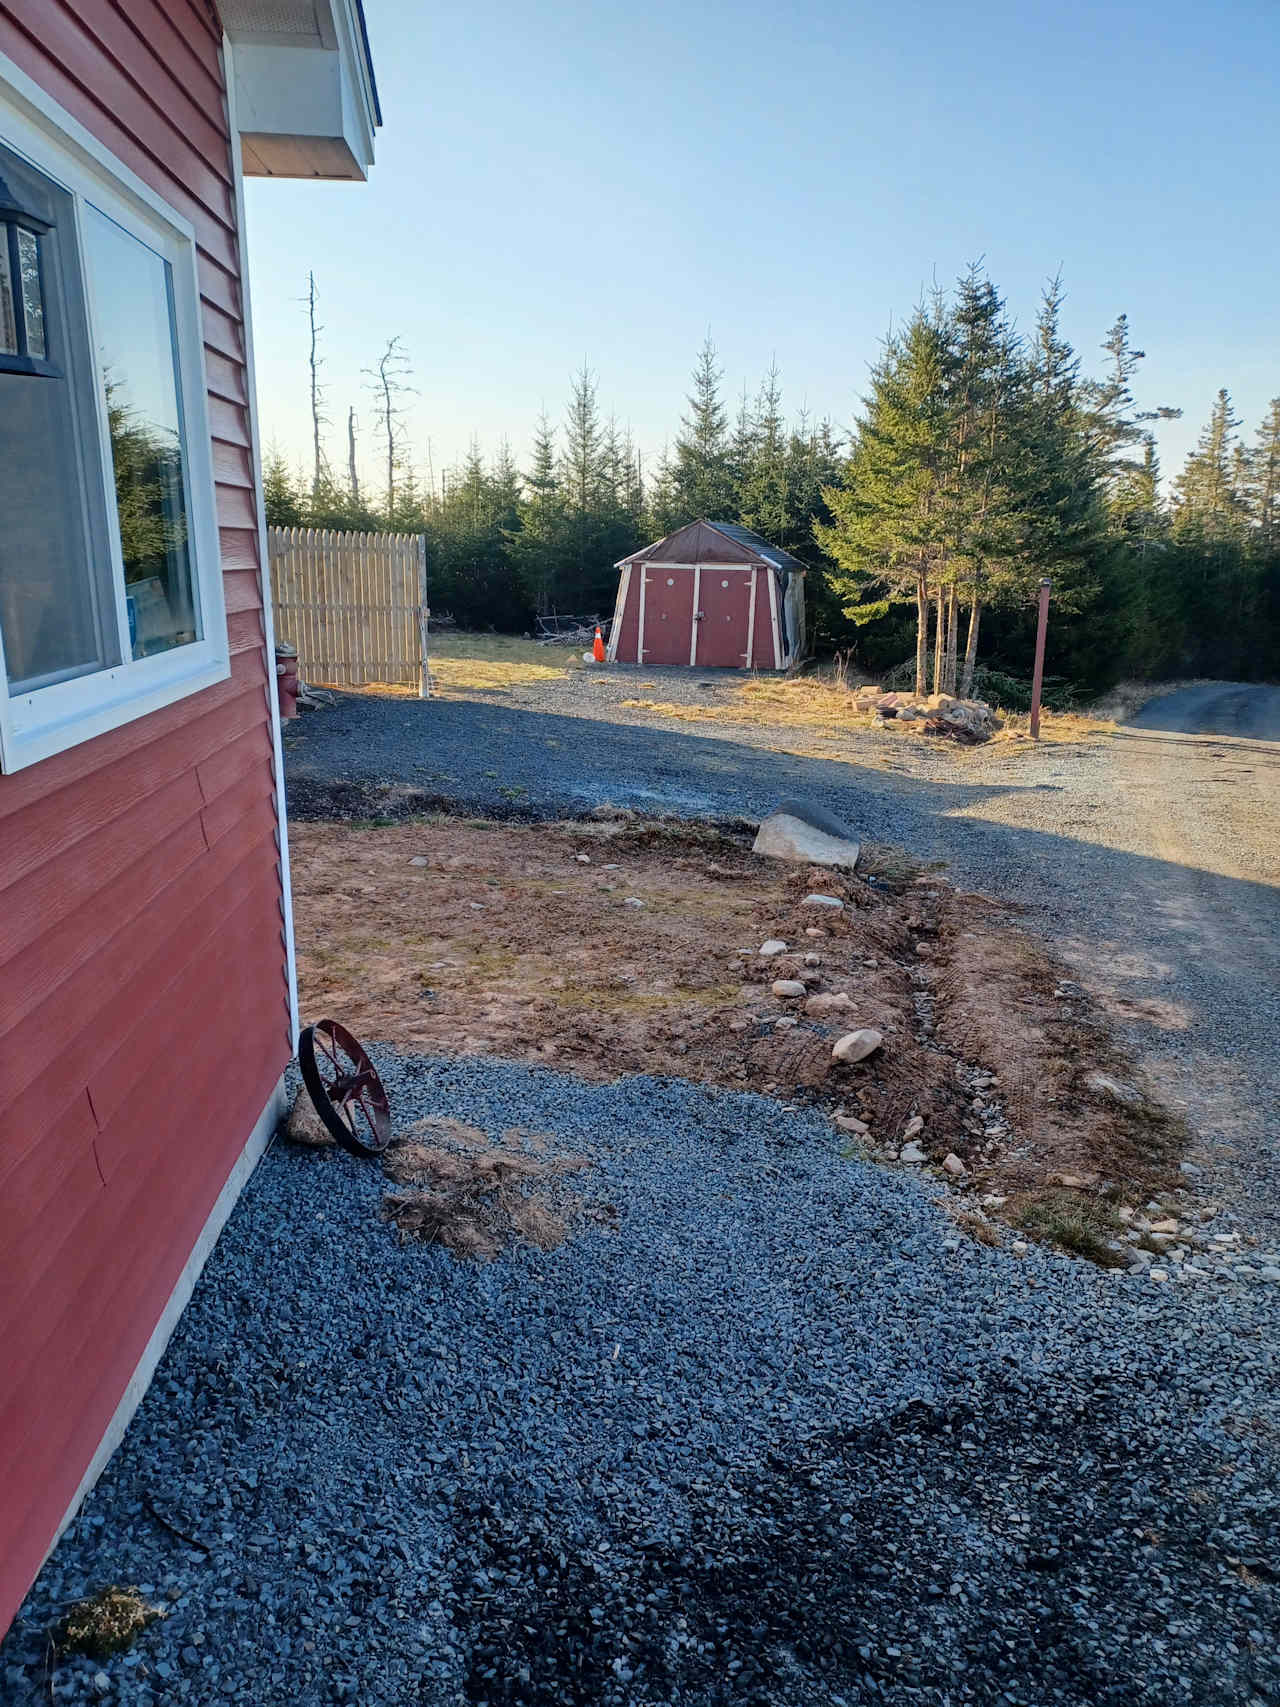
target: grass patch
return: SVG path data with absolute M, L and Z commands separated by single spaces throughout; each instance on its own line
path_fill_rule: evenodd
M 1124 1225 L 1107 1205 L 1069 1190 L 1055 1189 L 1045 1191 L 1020 1203 L 1013 1218 L 1015 1225 L 1035 1239 L 1107 1267 L 1124 1266 L 1124 1255 L 1109 1248 Z
M 429 661 L 433 690 L 444 693 L 469 690 L 500 691 L 516 686 L 567 678 L 572 671 L 583 668 L 579 652 L 569 646 L 542 646 L 530 639 L 518 636 L 447 631 L 429 638 Z
M 101 1661 L 130 1648 L 149 1624 L 166 1615 L 164 1608 L 147 1604 L 136 1589 L 110 1586 L 73 1606 L 62 1623 L 57 1634 L 57 1647 L 63 1654 L 80 1654 Z

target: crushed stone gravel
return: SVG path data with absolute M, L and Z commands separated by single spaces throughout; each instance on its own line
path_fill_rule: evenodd
M 427 1061 L 375 1049 L 399 1124 L 444 1113 L 497 1133 L 518 1123 L 593 1161 L 584 1190 L 618 1210 L 616 1232 L 586 1218 L 558 1251 L 518 1249 L 483 1267 L 397 1238 L 380 1218 L 381 1174 L 344 1154 L 273 1146 L 235 1211 L 123 1445 L 43 1572 L 0 1653 L 0 1698 L 16 1707 L 53 1701 L 395 1706 L 852 1707 L 853 1703 L 1113 1707 L 1268 1707 L 1279 1699 L 1280 1386 L 1272 1289 L 1141 1285 L 1033 1247 L 1022 1257 L 957 1239 L 932 1186 L 846 1158 L 827 1122 L 764 1100 L 653 1078 L 600 1087 L 496 1060 Z M 45 1678 L 46 1633 L 67 1601 L 113 1581 L 169 1606 L 129 1653 L 104 1662 L 66 1658 Z

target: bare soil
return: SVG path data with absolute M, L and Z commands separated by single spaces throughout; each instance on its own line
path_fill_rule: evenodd
M 952 1152 L 965 1162 L 975 1203 L 985 1194 L 1006 1197 L 1001 1215 L 1052 1237 L 1027 1214 L 1040 1193 L 1138 1201 L 1174 1184 L 1182 1131 L 1153 1101 L 1110 1027 L 1047 948 L 1022 930 L 1015 911 L 978 895 L 961 894 L 899 850 L 869 847 L 857 875 L 801 868 L 751 855 L 748 836 L 702 825 L 615 815 L 600 821 L 531 826 L 437 818 L 378 825 L 295 821 L 290 835 L 303 1014 L 337 1016 L 359 1036 L 427 1054 L 494 1054 L 572 1071 L 589 1080 L 664 1073 L 822 1107 L 867 1124 L 857 1146 L 884 1157 L 916 1115 L 925 1123 L 918 1141 L 935 1162 Z M 1012 1132 L 993 1142 L 973 1108 L 974 1071 L 995 1075 L 984 1099 L 1001 1104 Z M 883 1033 L 883 1046 L 856 1066 L 832 1062 L 832 1046 L 841 1035 L 867 1027 Z M 806 1006 L 815 995 L 848 996 L 848 1006 L 810 1014 Z M 442 1163 L 428 1190 L 466 1186 Z M 804 998 L 773 995 L 774 980 L 803 982 Z M 803 904 L 814 891 L 843 900 L 843 910 Z M 767 938 L 784 940 L 787 952 L 763 958 L 758 949 Z

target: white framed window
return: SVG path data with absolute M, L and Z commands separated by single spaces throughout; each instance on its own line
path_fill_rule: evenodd
M 0 769 L 12 772 L 211 685 L 229 674 L 194 237 L 190 225 L 0 55 L 0 471 Z

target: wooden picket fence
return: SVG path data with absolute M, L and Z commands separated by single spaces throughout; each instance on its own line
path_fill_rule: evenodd
M 425 539 L 422 535 L 333 531 L 295 527 L 269 527 L 268 539 L 276 637 L 297 647 L 299 676 L 307 683 L 344 686 L 379 684 L 416 686 L 421 697 L 429 697 L 428 622 Z

